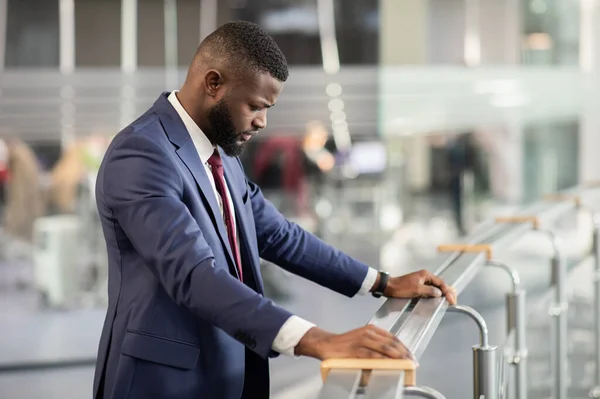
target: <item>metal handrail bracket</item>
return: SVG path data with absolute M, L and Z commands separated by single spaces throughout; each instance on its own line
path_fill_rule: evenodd
M 417 360 L 421 356 L 443 317 L 446 311 L 448 304 L 444 298 L 428 298 L 413 301 L 414 306 L 410 306 L 407 310 L 407 314 L 403 323 L 396 325 L 394 329 L 389 331 L 398 336 L 399 338 L 413 355 Z M 438 275 L 455 288 L 458 295 L 463 290 L 477 273 L 479 267 L 484 266 L 487 257 L 483 253 L 463 255 L 449 267 Z M 377 319 L 371 321 L 372 324 L 377 324 Z

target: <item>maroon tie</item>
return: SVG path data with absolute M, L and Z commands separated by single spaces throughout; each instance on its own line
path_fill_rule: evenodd
M 215 149 L 213 155 L 209 158 L 208 162 L 211 168 L 217 190 L 222 199 L 223 209 L 223 214 L 229 241 L 232 251 L 234 254 L 235 260 L 241 282 L 243 278 L 239 249 L 237 243 L 237 238 L 229 200 L 226 189 L 222 161 L 218 149 Z

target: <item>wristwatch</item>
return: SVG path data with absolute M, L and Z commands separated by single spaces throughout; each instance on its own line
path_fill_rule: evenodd
M 372 294 L 375 298 L 379 298 L 384 295 L 385 288 L 386 288 L 389 277 L 389 273 L 384 271 L 379 271 L 379 276 L 380 276 L 378 285 L 377 285 L 372 293 Z

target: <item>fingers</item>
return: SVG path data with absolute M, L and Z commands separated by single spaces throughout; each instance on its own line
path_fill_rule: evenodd
M 376 352 L 385 357 L 396 359 L 410 358 L 409 353 L 405 346 L 398 341 L 381 338 L 371 337 L 363 340 L 362 344 L 366 348 Z
M 381 342 L 376 340 L 370 339 L 372 340 L 364 340 L 361 344 L 360 351 L 367 351 L 372 352 L 378 355 L 374 357 L 398 359 L 407 358 L 407 351 L 398 344 L 389 342 Z
M 426 270 L 425 275 L 426 280 L 425 282 L 426 284 L 430 284 L 439 288 L 444 292 L 448 290 L 449 287 L 442 279 L 435 275 L 427 271 Z
M 423 297 L 441 297 L 443 292 L 439 289 L 433 286 L 429 285 L 422 285 L 418 287 L 418 294 Z
M 423 271 L 425 279 L 425 284 L 427 284 L 423 286 L 423 291 L 422 295 L 434 297 L 439 297 L 444 294 L 450 305 L 456 305 L 456 290 L 452 287 L 446 284 L 442 279 L 435 275 L 427 271 Z
M 323 344 L 321 359 L 334 358 L 358 358 L 381 359 L 409 359 L 416 362 L 409 350 L 400 341 L 396 336 L 387 331 L 372 325 L 367 325 L 344 334 L 334 335 L 328 338 Z
M 450 292 L 446 292 L 445 295 L 450 305 L 456 305 L 457 303 L 457 294 L 455 288 L 451 286 L 448 287 L 449 291 Z
M 400 341 L 397 337 L 389 332 L 374 326 L 370 325 L 364 328 L 364 332 L 361 338 L 360 345 L 368 350 L 376 352 L 380 355 L 390 358 L 399 359 L 412 358 L 410 352 Z

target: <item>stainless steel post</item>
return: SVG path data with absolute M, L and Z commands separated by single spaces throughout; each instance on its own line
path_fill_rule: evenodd
M 486 399 L 497 399 L 497 394 L 498 386 L 496 368 L 496 353 L 497 347 L 489 347 L 475 346 L 473 349 L 473 367 L 474 399 L 478 399 L 482 397 Z
M 458 306 L 449 307 L 448 311 L 461 313 L 469 316 L 475 321 L 479 328 L 480 332 L 480 345 L 473 347 L 473 379 L 474 383 L 473 390 L 473 398 L 478 399 L 482 398 L 489 399 L 498 399 L 498 393 L 496 353 L 497 347 L 489 345 L 488 338 L 488 330 L 485 321 L 479 313 L 470 307 L 457 305 Z
M 7 27 L 8 3 L 7 5 L 8 0 L 0 0 L 0 72 L 5 68 L 7 36 Z
M 548 232 L 554 251 L 554 255 L 551 262 L 552 268 L 552 281 L 555 291 L 555 304 L 550 308 L 549 313 L 554 319 L 554 350 L 553 354 L 554 388 L 553 397 L 557 399 L 567 399 L 567 363 L 568 359 L 567 352 L 567 313 L 568 305 L 565 288 L 566 282 L 566 264 L 562 256 L 558 238 L 550 230 Z
M 590 397 L 595 398 L 600 398 L 600 214 L 593 213 L 593 244 L 594 270 L 594 340 L 594 354 L 595 364 L 594 383 L 595 385 L 590 392 Z
M 525 317 L 526 311 L 525 290 L 518 290 L 507 295 L 507 327 L 509 334 L 514 328 L 515 340 L 515 351 L 509 362 L 515 367 L 515 388 L 514 393 L 516 399 L 526 399 L 528 390 L 527 371 L 527 357 L 528 353 L 526 341 L 526 326 Z
M 506 295 L 507 321 L 507 333 L 509 336 L 514 329 L 515 337 L 515 351 L 509 363 L 514 366 L 516 371 L 515 388 L 514 394 L 516 399 L 527 399 L 527 364 L 526 327 L 525 317 L 526 311 L 525 291 L 520 289 L 520 277 L 516 270 L 502 263 L 494 261 L 488 261 L 488 265 L 504 269 L 510 275 L 512 282 L 512 291 Z

